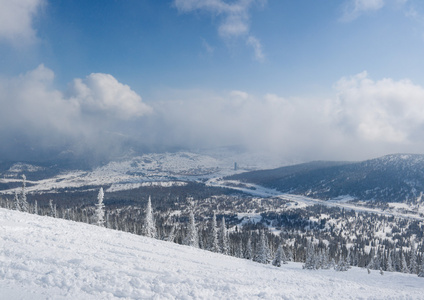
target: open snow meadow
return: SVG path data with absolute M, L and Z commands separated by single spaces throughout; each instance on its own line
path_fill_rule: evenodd
M 332 270 L 303 270 L 302 264 L 290 262 L 282 267 L 261 264 L 194 248 L 86 224 L 2 209 L 0 209 L 0 299 L 208 299 L 424 299 L 424 279 L 415 275 L 390 272 L 384 272 L 383 276 L 377 271 L 372 270 L 370 274 L 364 269 L 354 267 L 345 273 Z

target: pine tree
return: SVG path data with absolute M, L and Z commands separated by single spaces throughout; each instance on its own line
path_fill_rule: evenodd
M 245 258 L 250 260 L 253 259 L 253 254 L 251 240 L 250 234 L 249 233 L 248 239 L 246 245 Z
M 243 248 L 242 241 L 240 238 L 236 245 L 235 253 L 235 257 L 239 258 L 243 258 Z
M 148 201 L 145 212 L 145 217 L 143 227 L 143 235 L 144 235 L 151 238 L 156 238 L 157 232 L 156 234 L 156 229 L 153 212 L 151 202 L 151 198 L 149 195 Z
M 422 262 L 419 273 L 418 274 L 419 277 L 424 277 L 424 257 L 423 255 Z
M 341 256 L 339 261 L 337 265 L 336 265 L 334 269 L 337 271 L 347 271 L 349 266 L 344 257 L 342 256 Z
M 269 263 L 268 262 L 268 249 L 265 236 L 263 229 L 260 233 L 259 241 L 258 242 L 256 247 L 256 251 L 254 259 L 254 261 L 265 264 Z
M 316 264 L 315 261 L 315 253 L 313 244 L 310 242 L 309 241 L 307 246 L 306 253 L 306 257 L 305 262 L 303 266 L 304 269 L 308 269 L 312 270 L 315 269 Z
M 412 274 L 417 274 L 418 272 L 417 254 L 415 249 L 415 245 L 412 241 L 411 245 L 410 262 L 409 269 Z
M 27 201 L 26 192 L 26 176 L 24 175 L 22 175 L 22 180 L 23 178 L 22 184 L 21 197 L 20 201 L 21 205 L 21 210 L 24 212 L 29 212 L 29 206 Z
M 187 236 L 185 238 L 183 242 L 184 244 L 189 246 L 198 248 L 199 246 L 199 242 L 197 230 L 195 222 L 194 212 L 193 211 L 193 207 L 190 211 L 189 218 L 189 223 L 187 232 Z
M 14 209 L 18 211 L 21 211 L 21 207 L 20 202 L 17 191 L 15 189 L 14 200 Z
M 34 202 L 34 208 L 33 213 L 37 215 L 38 215 L 38 204 L 36 199 Z
M 407 264 L 405 256 L 404 252 L 403 254 L 402 252 L 401 269 L 402 267 L 401 272 L 404 273 L 410 273 L 410 271 Z
M 392 256 L 391 253 L 392 252 L 388 253 L 387 262 L 386 271 L 391 272 L 393 272 L 394 271 L 392 258 L 390 257 Z
M 218 238 L 217 224 L 216 220 L 216 216 L 215 212 L 214 212 L 212 220 L 209 240 L 210 245 L 209 246 L 209 250 L 213 252 L 220 252 Z
M 98 226 L 104 227 L 104 222 L 105 224 L 104 217 L 105 213 L 104 209 L 105 207 L 103 202 L 104 196 L 103 188 L 101 187 L 99 191 L 97 199 L 98 199 L 98 203 L 96 204 L 95 217 L 95 224 Z
M 281 267 L 281 265 L 283 262 L 283 258 L 284 252 L 280 243 L 275 254 L 274 261 L 273 259 L 272 265 L 279 267 Z
M 57 216 L 57 214 L 56 205 L 53 205 L 53 200 L 50 199 L 49 201 L 49 205 L 50 209 L 49 216 L 52 217 L 56 218 Z
M 223 254 L 228 255 L 229 253 L 229 247 L 227 230 L 224 217 L 223 215 L 219 233 L 219 243 L 222 255 Z

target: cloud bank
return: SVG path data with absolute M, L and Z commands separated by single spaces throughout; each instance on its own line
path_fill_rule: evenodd
M 109 74 L 93 73 L 82 79 L 74 79 L 65 93 L 54 88 L 54 72 L 41 64 L 40 67 L 14 78 L 0 80 L 0 154 L 3 159 L 37 159 L 42 154 L 46 155 L 70 152 L 78 154 L 91 153 L 93 157 L 105 158 L 123 154 L 131 148 L 142 151 L 146 149 L 154 150 L 193 149 L 237 145 L 249 151 L 267 153 L 271 156 L 293 160 L 336 159 L 351 160 L 364 159 L 397 152 L 424 153 L 424 88 L 406 79 L 398 80 L 387 78 L 374 80 L 365 72 L 342 78 L 334 84 L 334 96 L 326 99 L 283 97 L 273 94 L 257 96 L 238 90 L 223 92 L 188 91 L 170 92 L 163 99 L 145 103 L 139 95 Z
M 54 72 L 42 65 L 33 70 L 14 78 L 0 80 L 0 152 L 2 159 L 12 159 L 34 157 L 54 151 L 70 150 L 75 152 L 94 151 L 101 155 L 120 150 L 119 139 L 123 135 L 115 130 L 122 124 L 141 117 L 152 112 L 152 108 L 144 103 L 139 95 L 134 92 L 130 87 L 119 82 L 110 74 L 92 73 L 84 79 L 75 79 L 70 85 L 69 91 L 63 92 L 54 88 Z

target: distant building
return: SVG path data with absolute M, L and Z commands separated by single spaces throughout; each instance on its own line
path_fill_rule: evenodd
M 236 161 L 234 164 L 234 169 L 235 171 L 238 170 L 238 165 Z

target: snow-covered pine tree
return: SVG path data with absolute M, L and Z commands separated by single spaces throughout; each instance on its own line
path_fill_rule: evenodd
M 187 234 L 183 242 L 183 244 L 193 247 L 199 248 L 199 242 L 197 230 L 195 222 L 194 211 L 193 213 L 193 208 L 191 208 L 189 216 L 189 222 L 187 230 Z
M 327 246 L 323 251 L 322 249 L 322 268 L 324 269 L 328 269 L 330 268 L 330 264 L 329 251 Z
M 21 206 L 17 191 L 15 189 L 14 198 L 14 209 L 18 211 L 21 211 Z
M 219 232 L 219 243 L 220 249 L 222 254 L 228 255 L 229 253 L 229 246 L 227 230 L 224 217 L 223 215 L 222 219 Z
M 391 272 L 395 271 L 394 270 L 391 252 L 389 252 L 387 258 L 386 267 L 386 271 Z
M 341 256 L 338 263 L 334 268 L 336 271 L 347 271 L 349 267 L 348 262 L 347 264 L 346 260 L 342 254 Z
M 281 267 L 281 265 L 283 262 L 283 258 L 284 252 L 280 243 L 275 254 L 275 256 L 273 260 L 272 265 L 279 267 Z
M 22 184 L 21 197 L 20 202 L 21 206 L 21 210 L 24 212 L 29 212 L 29 206 L 27 201 L 26 192 L 26 176 L 24 175 L 22 175 Z
M 239 258 L 243 258 L 243 248 L 242 241 L 240 238 L 236 245 L 236 248 L 234 252 L 235 257 Z
M 315 256 L 314 245 L 311 243 L 313 242 L 308 242 L 306 252 L 306 257 L 305 262 L 303 266 L 304 269 L 308 269 L 312 270 L 315 269 L 316 264 L 315 261 Z
M 283 265 L 284 264 L 288 264 L 288 259 L 285 253 L 284 248 L 282 248 L 281 257 Z
M 268 262 L 268 249 L 264 232 L 265 231 L 261 230 L 259 240 L 256 246 L 256 251 L 254 259 L 254 261 L 265 264 L 269 263 Z
M 250 260 L 253 259 L 253 252 L 252 247 L 250 234 L 249 233 L 248 239 L 246 244 L 245 257 L 245 258 Z
M 104 217 L 105 213 L 104 209 L 105 207 L 103 202 L 104 196 L 103 188 L 101 187 L 100 189 L 97 197 L 98 201 L 96 205 L 95 214 L 95 224 L 98 226 L 104 227 Z
M 419 277 L 424 277 L 424 256 L 422 259 L 422 262 L 419 273 L 418 274 Z
M 34 202 L 34 206 L 33 213 L 37 215 L 38 215 L 38 204 L 36 199 Z
M 170 230 L 167 237 L 166 236 L 166 241 L 173 242 L 174 242 L 175 238 L 175 225 L 173 225 Z
M 147 206 L 146 206 L 144 222 L 142 231 L 145 236 L 152 238 L 156 238 L 156 229 L 153 212 L 151 202 L 151 198 L 149 195 Z
M 50 209 L 49 216 L 52 217 L 56 218 L 57 216 L 57 214 L 56 205 L 53 205 L 53 200 L 50 199 L 49 201 L 49 205 Z
M 367 266 L 367 269 L 374 269 L 375 264 L 374 259 L 374 257 L 371 257 L 371 259 Z
M 216 215 L 214 211 L 211 225 L 209 241 L 210 245 L 209 246 L 209 250 L 213 252 L 220 252 L 218 238 L 218 233 L 217 226 Z
M 402 253 L 401 268 L 402 268 L 401 271 L 403 273 L 410 273 L 409 267 L 408 267 L 405 256 L 406 256 L 404 252 Z
M 417 255 L 415 248 L 415 244 L 413 241 L 411 244 L 410 260 L 409 267 L 410 273 L 415 274 L 419 273 L 418 272 L 418 268 Z

